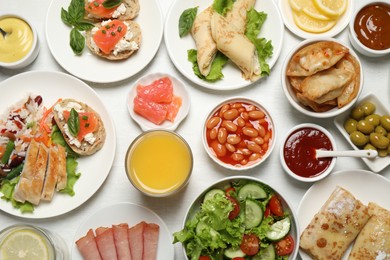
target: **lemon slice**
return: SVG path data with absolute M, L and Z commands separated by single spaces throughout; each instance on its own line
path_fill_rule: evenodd
M 313 0 L 314 4 L 320 11 L 328 16 L 330 16 L 336 18 L 343 14 L 345 11 L 347 7 L 347 1 L 349 0 Z
M 327 21 L 332 20 L 330 17 L 326 16 L 327 15 L 321 12 L 321 11 L 317 9 L 312 0 L 311 0 L 307 2 L 309 2 L 302 10 L 305 14 L 315 19 Z
M 336 23 L 336 21 L 332 20 L 327 21 L 315 19 L 309 16 L 302 12 L 299 13 L 293 12 L 293 17 L 295 22 L 298 27 L 305 31 L 312 33 L 320 33 L 325 32 L 331 29 Z
M 290 5 L 293 10 L 294 11 L 298 12 L 302 11 L 304 7 L 309 5 L 312 0 L 289 0 L 289 3 Z
M 49 249 L 42 236 L 30 230 L 19 230 L 13 232 L 4 240 L 0 246 L 0 259 L 9 260 L 16 260 L 20 259 L 29 260 L 40 260 L 49 259 Z

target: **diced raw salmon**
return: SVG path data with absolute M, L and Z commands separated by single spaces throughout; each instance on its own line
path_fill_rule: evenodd
M 93 0 L 95 1 L 88 2 L 85 7 L 85 10 L 89 13 L 93 14 L 95 16 L 103 18 L 111 18 L 113 13 L 117 8 L 118 7 L 110 8 L 106 8 L 102 5 L 105 0 Z
M 137 96 L 134 99 L 134 112 L 138 114 L 157 125 L 159 125 L 166 119 L 167 113 L 167 106 L 164 104 L 160 104 L 155 102 L 147 101 Z
M 103 53 L 108 54 L 113 50 L 116 45 L 122 38 L 126 33 L 127 31 L 127 27 L 124 23 L 123 21 L 117 20 L 113 20 L 104 26 L 103 26 L 93 35 L 93 39 L 96 44 Z
M 159 235 L 159 225 L 152 223 L 147 223 L 144 228 L 143 237 L 143 247 L 144 249 L 143 260 L 156 260 L 157 256 L 157 251 Z
M 128 231 L 129 227 L 127 223 L 122 223 L 118 225 L 112 225 L 113 234 L 118 258 L 118 260 L 130 260 L 132 259 L 130 249 L 128 237 Z
M 95 239 L 101 256 L 103 260 L 117 260 L 117 254 L 114 240 L 112 228 L 108 228 L 108 229 L 98 235 L 97 235 Z
M 173 95 L 173 87 L 172 82 L 169 77 L 164 77 L 159 79 L 158 79 L 153 82 L 149 85 L 144 86 L 142 85 L 138 85 L 137 88 L 137 95 L 145 100 L 160 103 L 169 103 L 172 101 Z
M 94 234 L 92 229 L 89 229 L 89 230 L 85 236 L 76 241 L 76 243 L 77 247 L 81 254 L 84 260 L 100 260 L 102 259 L 98 250 Z
M 180 108 L 182 104 L 182 98 L 177 96 L 174 96 L 171 103 L 168 105 L 167 110 L 167 114 L 166 119 L 172 122 L 174 122 L 175 119 Z
M 146 223 L 146 222 L 143 221 L 128 229 L 128 236 L 130 244 L 130 248 L 132 256 L 132 260 L 143 260 L 144 249 L 143 246 L 143 234 Z

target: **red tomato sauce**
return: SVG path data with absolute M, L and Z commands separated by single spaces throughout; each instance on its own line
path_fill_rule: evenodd
M 290 135 L 284 145 L 284 159 L 289 169 L 296 174 L 302 177 L 314 177 L 319 175 L 325 171 L 329 166 L 331 164 L 332 158 L 320 158 L 316 159 L 315 149 L 321 149 L 332 150 L 333 147 L 329 138 L 321 131 L 313 128 L 308 127 L 304 128 L 298 129 Z

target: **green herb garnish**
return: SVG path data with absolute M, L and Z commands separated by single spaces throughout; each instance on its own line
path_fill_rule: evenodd
M 179 36 L 182 37 L 188 34 L 192 26 L 194 21 L 197 14 L 198 7 L 193 7 L 195 8 L 191 8 L 184 10 L 179 19 Z
M 108 9 L 110 9 L 120 5 L 122 2 L 122 0 L 105 0 L 102 5 L 104 5 L 102 6 Z
M 68 127 L 69 131 L 73 136 L 77 136 L 79 132 L 80 128 L 79 116 L 77 111 L 73 108 L 72 108 L 70 112 L 70 115 L 67 122 Z

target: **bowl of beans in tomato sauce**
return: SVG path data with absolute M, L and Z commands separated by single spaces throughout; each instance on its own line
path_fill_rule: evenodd
M 202 134 L 204 147 L 211 159 L 219 165 L 232 170 L 243 170 L 250 169 L 260 164 L 267 159 L 274 147 L 276 135 L 274 122 L 267 109 L 259 103 L 251 99 L 243 97 L 235 97 L 224 100 L 220 103 L 210 112 L 205 121 Z
M 305 123 L 293 127 L 286 135 L 281 144 L 280 151 L 280 157 L 281 163 L 286 173 L 297 180 L 305 182 L 314 182 L 322 179 L 329 175 L 336 163 L 336 157 L 320 158 L 316 158 L 316 150 L 322 149 L 327 150 L 336 150 L 336 144 L 331 134 L 324 128 L 318 125 L 309 123 Z

